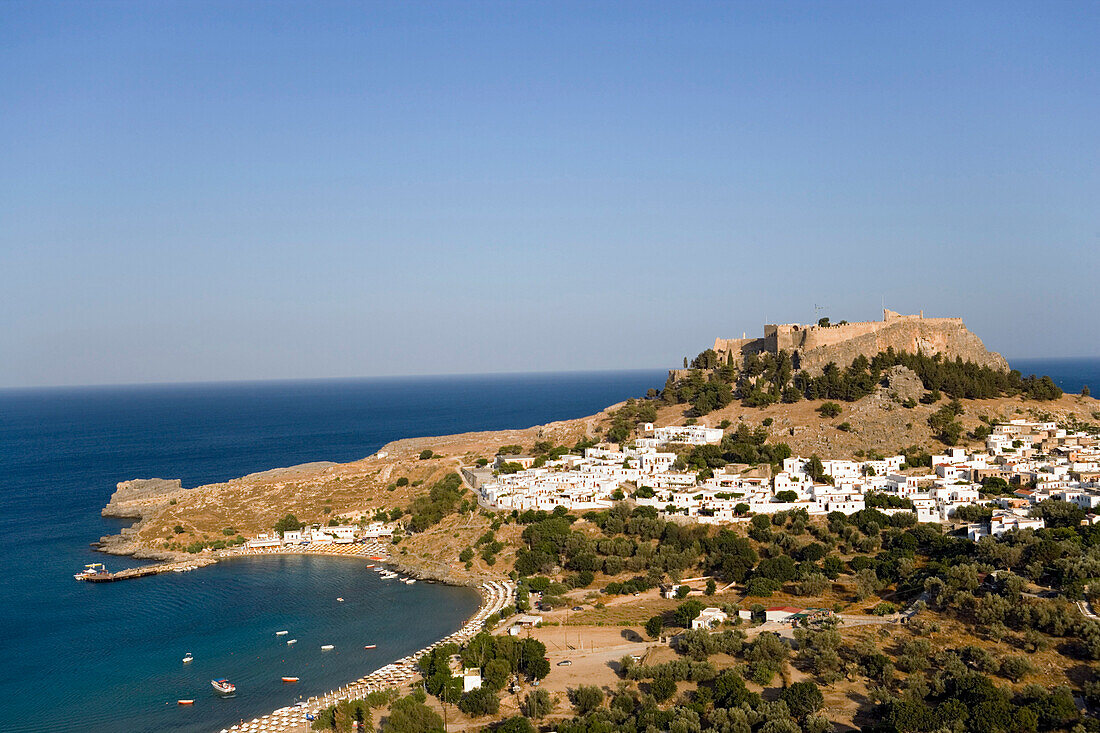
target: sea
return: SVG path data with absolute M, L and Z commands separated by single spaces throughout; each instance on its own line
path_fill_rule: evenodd
M 665 370 L 424 377 L 0 390 L 0 587 L 4 609 L 0 629 L 0 731 L 214 731 L 342 685 L 457 630 L 476 609 L 480 599 L 473 590 L 426 583 L 411 585 L 384 582 L 359 559 L 292 556 L 241 558 L 185 573 L 172 573 L 108 584 L 78 583 L 72 577 L 85 563 L 103 562 L 114 571 L 139 562 L 97 553 L 89 544 L 127 524 L 99 516 L 117 482 L 135 478 L 178 478 L 188 488 L 268 469 L 319 460 L 342 462 L 363 458 L 397 438 L 523 427 L 592 414 L 608 405 L 664 385 Z M 216 698 L 209 680 L 225 677 L 238 685 L 235 698 Z M 283 685 L 281 676 L 299 676 L 297 685 Z M 177 699 L 195 699 L 192 707 L 177 706 Z

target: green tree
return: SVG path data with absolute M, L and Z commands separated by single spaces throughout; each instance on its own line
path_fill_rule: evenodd
M 390 712 L 382 726 L 382 733 L 433 733 L 444 730 L 442 717 L 424 703 L 426 698 L 422 690 L 416 690 L 411 694 L 394 702 Z
M 768 685 L 774 676 L 782 671 L 789 654 L 789 647 L 774 634 L 759 634 L 750 646 L 746 655 L 752 680 L 762 685 Z
M 527 717 L 519 716 L 513 716 L 503 721 L 492 728 L 493 733 L 536 733 L 536 729 Z
M 540 719 L 551 713 L 554 707 L 554 701 L 549 692 L 544 689 L 536 689 L 527 695 L 522 706 L 522 712 L 528 717 L 534 719 Z
M 295 515 L 289 513 L 276 522 L 273 529 L 281 535 L 288 531 L 294 531 L 302 529 L 305 525 L 297 519 Z
M 803 719 L 821 709 L 824 704 L 823 694 L 815 683 L 811 681 L 794 682 L 780 693 L 780 699 L 786 703 L 792 715 L 799 719 Z
M 496 693 L 492 688 L 483 685 L 464 694 L 458 704 L 460 710 L 470 716 L 477 717 L 488 715 L 494 715 L 499 711 L 500 703 Z
M 646 622 L 645 627 L 646 632 L 651 638 L 655 639 L 659 638 L 663 627 L 663 619 L 661 615 L 654 615 Z
M 568 697 L 579 715 L 584 715 L 592 711 L 601 706 L 604 698 L 603 693 L 598 686 L 590 685 L 580 685 L 578 688 L 568 690 Z
M 675 695 L 677 689 L 677 685 L 675 680 L 668 676 L 659 676 L 652 681 L 649 686 L 649 691 L 657 702 L 663 702 L 671 698 Z
M 699 616 L 705 606 L 699 601 L 695 599 L 690 599 L 679 605 L 673 613 L 673 625 L 685 628 L 690 628 L 692 620 Z

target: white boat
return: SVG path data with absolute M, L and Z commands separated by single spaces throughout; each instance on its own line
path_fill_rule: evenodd
M 222 679 L 218 680 L 211 680 L 211 684 L 215 691 L 221 694 L 230 694 L 236 691 L 235 685 L 234 685 L 226 679 Z
M 326 644 L 328 645 L 322 645 L 321 648 L 322 651 L 328 651 L 334 649 L 334 645 L 330 644 Z
M 194 660 L 193 659 L 193 655 L 189 652 L 187 652 L 183 658 L 182 661 L 184 663 L 189 663 Z
M 284 630 L 280 631 L 276 631 L 276 636 L 282 636 L 288 634 L 288 631 Z
M 74 574 L 74 579 L 81 580 L 95 579 L 101 576 L 110 575 L 102 563 L 91 563 L 85 565 L 83 570 L 80 573 Z
M 296 643 L 297 643 L 298 640 L 296 639 L 291 639 L 286 642 L 287 645 L 292 645 Z
M 404 580 L 405 585 L 406 584 L 411 584 L 409 585 L 416 583 L 416 580 L 412 578 L 408 578 Z
M 340 597 L 338 597 L 335 599 L 339 602 L 344 602 L 344 598 Z

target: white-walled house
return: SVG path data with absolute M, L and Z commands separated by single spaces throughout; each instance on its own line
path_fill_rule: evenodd
M 985 536 L 992 536 L 996 537 L 1013 530 L 1036 529 L 1043 529 L 1045 525 L 1043 518 L 1023 516 L 1010 511 L 1002 510 L 995 510 L 990 521 L 968 524 L 967 533 L 969 539 L 976 541 Z
M 692 629 L 704 629 L 708 630 L 727 622 L 729 617 L 725 612 L 716 607 L 709 607 L 703 609 L 697 617 L 692 620 Z

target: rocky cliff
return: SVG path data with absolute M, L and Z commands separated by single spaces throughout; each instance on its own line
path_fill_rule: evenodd
M 770 324 L 765 326 L 763 338 L 716 339 L 713 348 L 722 364 L 732 357 L 734 363 L 741 363 L 749 354 L 774 353 L 782 350 L 792 355 L 797 368 L 818 374 L 830 361 L 844 367 L 859 355 L 869 358 L 892 347 L 894 351 L 930 355 L 941 354 L 948 359 L 959 358 L 998 370 L 1008 370 L 1008 364 L 1000 354 L 988 350 L 980 339 L 968 329 L 960 318 L 925 318 L 923 314 L 903 315 L 884 309 L 883 321 L 810 325 L 792 324 Z
M 100 550 L 109 554 L 128 555 L 157 559 L 174 559 L 176 554 L 149 550 L 137 542 L 138 533 L 145 521 L 154 516 L 173 501 L 187 493 L 179 479 L 171 480 L 152 478 L 119 482 L 107 505 L 101 511 L 102 516 L 137 520 L 133 525 L 121 529 L 119 534 L 102 536 L 97 544 Z
M 948 359 L 958 358 L 1001 371 L 1009 370 L 1008 364 L 1002 355 L 988 350 L 979 337 L 972 332 L 958 319 L 914 319 L 888 322 L 881 327 L 837 342 L 798 351 L 799 368 L 817 373 L 830 361 L 844 367 L 861 354 L 869 358 L 890 348 L 896 351 L 929 355 L 941 354 Z
M 105 517 L 128 518 L 140 519 L 167 504 L 177 495 L 183 491 L 181 480 L 152 479 L 137 479 L 119 482 L 108 503 L 100 513 Z

